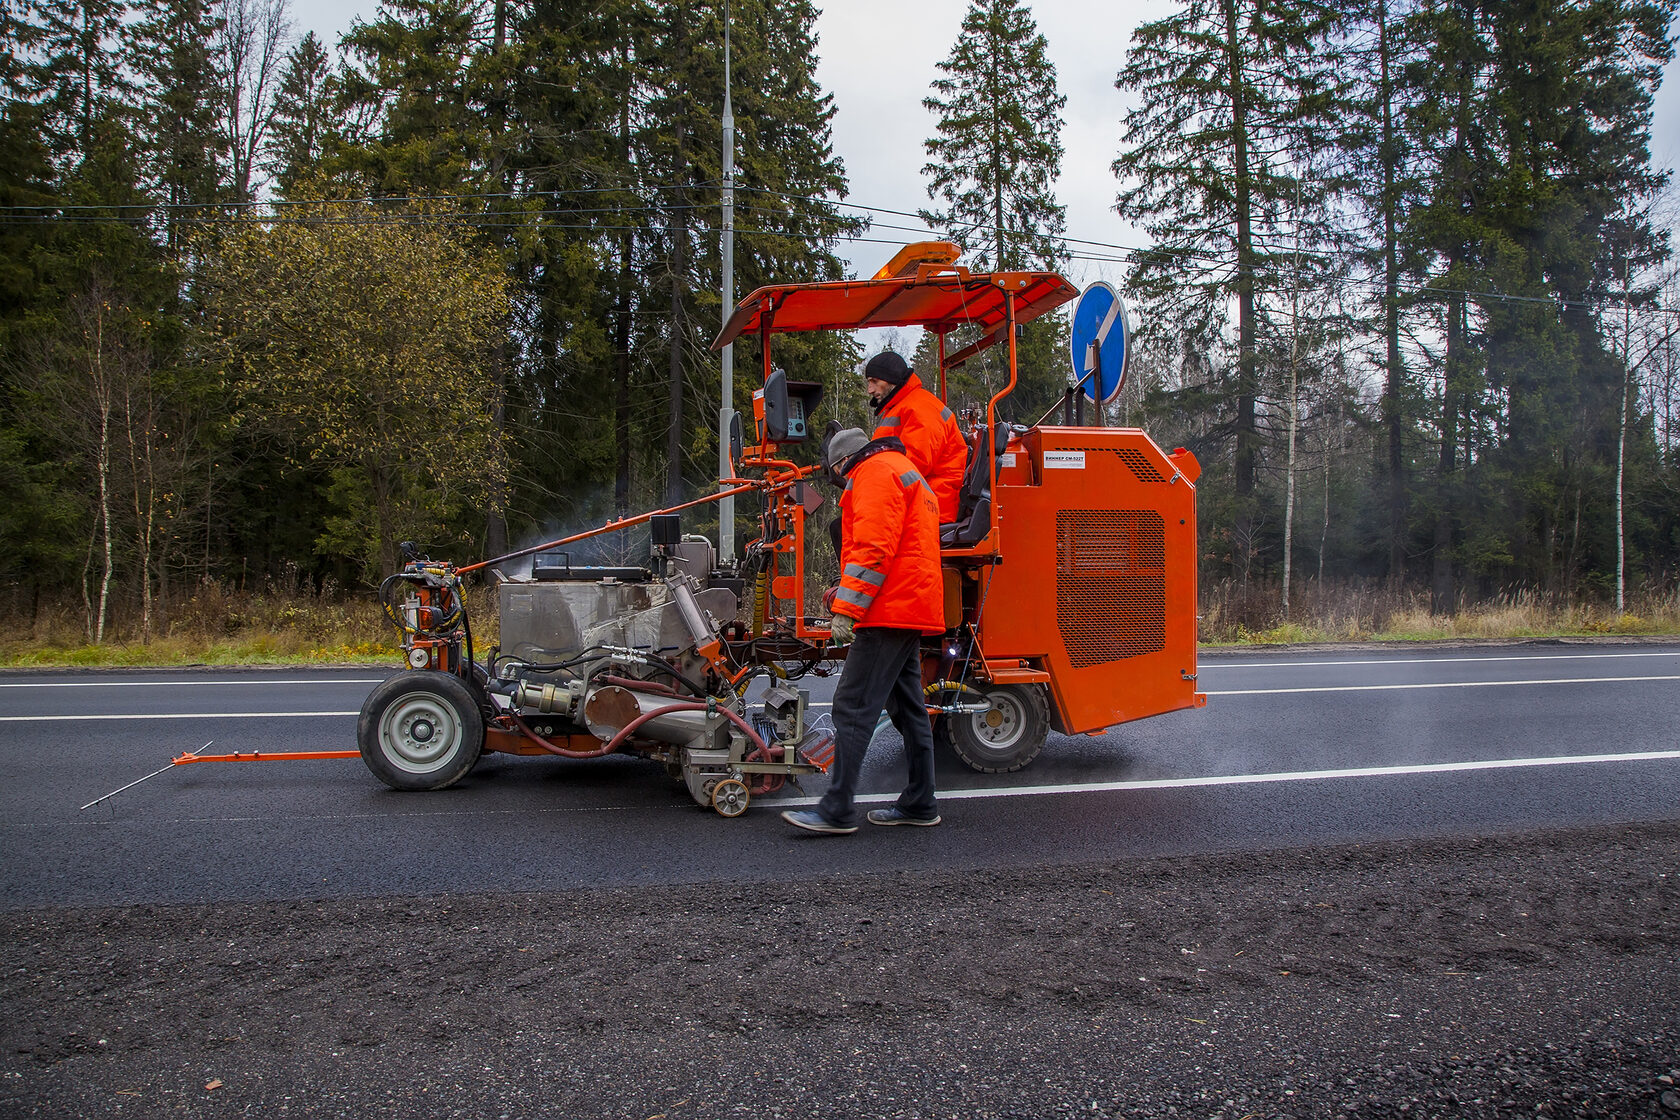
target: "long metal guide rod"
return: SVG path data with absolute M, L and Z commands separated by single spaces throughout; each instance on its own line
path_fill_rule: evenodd
M 670 507 L 611 521 L 597 528 L 458 568 L 457 573 L 462 575 L 510 560 L 524 557 L 566 544 L 619 530 L 648 521 L 657 516 L 720 500 L 726 497 L 744 493 L 760 488 L 759 483 L 748 483 Z
M 81 811 L 107 800 L 128 789 L 162 773 L 177 765 L 179 760 L 172 760 L 169 764 L 104 795 L 80 807 Z M 215 741 L 211 740 L 189 755 L 182 755 L 182 759 L 195 759 Z

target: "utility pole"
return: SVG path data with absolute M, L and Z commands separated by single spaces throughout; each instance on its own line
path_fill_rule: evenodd
M 734 220 L 734 122 L 731 97 L 729 6 L 726 0 L 724 7 L 725 53 L 725 93 L 722 117 L 722 236 L 721 259 L 722 287 L 722 323 L 727 324 L 734 309 L 733 259 Z M 721 404 L 719 420 L 719 479 L 727 478 L 733 473 L 729 447 L 733 397 L 733 343 L 723 346 L 721 353 Z M 734 500 L 733 496 L 720 499 L 718 544 L 720 561 L 726 562 L 734 557 Z
M 687 237 L 686 211 L 687 193 L 685 187 L 689 172 L 685 156 L 684 123 L 688 107 L 685 95 L 677 100 L 678 122 L 676 126 L 669 228 L 670 246 L 671 300 L 669 372 L 670 415 L 666 493 L 667 504 L 674 505 L 682 501 L 683 444 L 682 439 L 683 387 L 682 347 L 684 343 L 683 325 L 684 243 Z M 686 8 L 680 1 L 674 14 L 674 38 L 678 73 L 687 73 Z

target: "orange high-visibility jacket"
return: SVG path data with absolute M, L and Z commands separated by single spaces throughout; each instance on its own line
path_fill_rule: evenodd
M 872 438 L 896 437 L 903 442 L 906 454 L 927 481 L 937 501 L 941 524 L 957 521 L 959 493 L 967 462 L 968 447 L 953 413 L 937 396 L 926 389 L 913 371 L 909 378 L 882 406 Z
M 943 586 L 939 550 L 939 523 L 936 504 L 925 480 L 902 451 L 897 439 L 873 440 L 848 461 L 846 486 L 840 502 L 842 537 L 842 578 L 833 609 L 854 619 L 858 626 L 918 630 L 927 635 L 944 632 Z

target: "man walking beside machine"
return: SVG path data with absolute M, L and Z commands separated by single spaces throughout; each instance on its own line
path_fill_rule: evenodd
M 933 739 L 922 690 L 920 638 L 945 631 L 939 544 L 939 513 L 931 489 L 904 452 L 900 439 L 889 437 L 866 441 L 861 429 L 851 428 L 832 435 L 823 456 L 831 481 L 844 487 L 841 499 L 841 583 L 834 599 L 832 642 L 850 646 L 832 704 L 837 752 L 827 791 L 814 809 L 785 811 L 782 818 L 801 830 L 846 835 L 857 831 L 856 787 L 877 718 L 884 707 L 903 739 L 909 780 L 894 806 L 869 812 L 870 824 L 931 826 L 940 823 L 934 788 Z

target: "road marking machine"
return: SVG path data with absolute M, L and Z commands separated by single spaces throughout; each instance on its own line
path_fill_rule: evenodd
M 787 449 L 811 439 L 822 387 L 789 379 L 772 364 L 773 338 L 780 333 L 918 326 L 938 340 L 938 395 L 947 396 L 947 373 L 997 345 L 1007 354 L 1007 382 L 974 418 L 957 522 L 940 527 L 947 631 L 923 642 L 923 679 L 936 734 L 966 765 L 983 772 L 1017 771 L 1038 756 L 1050 730 L 1072 735 L 1206 703 L 1197 689 L 1195 456 L 1182 449 L 1166 453 L 1138 429 L 1066 424 L 1023 427 L 1000 423 L 996 408 L 1017 386 L 1017 329 L 1080 294 L 1063 276 L 1042 271 L 973 272 L 959 265 L 956 245 L 932 241 L 908 246 L 872 279 L 766 286 L 741 299 L 712 348 L 757 336 L 764 382 L 754 395 L 750 444 L 737 417 L 730 445 L 736 475 L 696 502 L 612 521 L 588 532 L 463 567 L 414 555 L 381 589 L 388 615 L 402 632 L 407 669 L 374 688 L 359 713 L 357 751 L 377 778 L 399 790 L 440 790 L 462 779 L 484 752 L 590 758 L 624 752 L 660 761 L 698 803 L 733 818 L 754 798 L 829 767 L 833 735 L 813 717 L 800 678 L 846 656 L 831 640 L 828 618 L 807 612 L 806 524 L 823 502 L 810 478 L 821 468 L 795 464 Z M 729 496 L 759 500 L 758 536 L 721 564 L 712 540 L 682 532 L 681 512 Z M 501 645 L 479 661 L 463 596 L 463 578 L 524 556 L 535 556 L 529 578 L 502 578 L 496 587 Z M 646 567 L 573 567 L 556 549 L 645 522 L 651 527 Z M 951 333 L 973 340 L 947 354 Z

